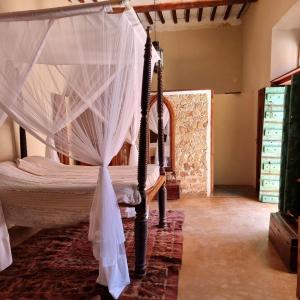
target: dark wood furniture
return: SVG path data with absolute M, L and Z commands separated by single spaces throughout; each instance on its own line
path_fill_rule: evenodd
M 149 138 L 148 123 L 148 116 L 150 100 L 151 75 L 151 57 L 152 45 L 148 27 L 147 34 L 147 38 L 145 48 L 142 86 L 141 107 L 141 116 L 139 142 L 138 175 L 138 187 L 141 197 L 141 203 L 135 207 L 136 212 L 135 225 L 135 276 L 139 278 L 145 275 L 146 269 L 147 236 L 148 232 L 147 227 L 147 203 L 153 199 L 157 193 L 158 195 L 159 217 L 159 227 L 164 228 L 166 220 L 165 212 L 167 195 L 166 186 L 166 177 L 164 165 L 164 156 L 163 129 L 162 114 L 163 110 L 162 93 L 162 69 L 160 61 L 157 63 L 158 77 L 158 93 L 157 97 L 158 113 L 158 150 L 159 158 L 160 176 L 154 186 L 146 190 L 147 163 L 148 159 L 148 142 Z M 24 129 L 20 127 L 20 146 L 21 156 L 23 157 L 27 156 L 26 133 Z M 126 205 L 128 207 L 132 206 Z
M 175 200 L 180 199 L 180 180 L 167 180 L 166 184 L 168 200 Z
M 23 158 L 27 156 L 27 144 L 26 131 L 23 129 L 25 128 L 19 127 L 20 146 L 20 154 L 21 158 Z
M 298 226 L 297 222 L 294 217 L 288 216 L 279 212 L 277 213 L 272 213 L 270 217 L 269 238 L 270 242 L 272 243 L 288 270 L 292 273 L 297 273 L 298 239 Z
M 129 160 L 130 152 L 131 145 L 129 143 L 125 142 L 124 144 L 117 155 L 113 158 L 110 164 L 112 166 L 117 166 L 128 165 Z
M 279 212 L 271 215 L 269 231 L 270 241 L 274 244 L 275 248 L 290 272 L 297 272 L 298 224 L 298 218 L 300 214 L 300 207 L 299 203 L 300 187 L 296 180 L 300 177 L 300 121 L 299 117 L 300 111 L 300 104 L 299 100 L 300 92 L 300 74 L 294 74 L 292 81 L 292 85 L 286 89 L 287 91 L 285 99 L 283 135 L 282 150 L 282 155 L 280 178 Z
M 298 299 L 300 299 L 300 247 L 298 247 L 298 251 L 297 264 L 298 273 L 297 278 L 297 290 L 296 294 Z M 299 237 L 300 229 L 299 218 L 298 219 L 298 239 Z
M 135 254 L 136 258 L 135 265 L 135 276 L 140 277 L 145 276 L 146 268 L 147 236 L 148 232 L 147 227 L 147 195 L 145 189 L 147 170 L 149 132 L 148 127 L 148 116 L 150 100 L 151 78 L 151 53 L 152 45 L 148 26 L 147 33 L 147 39 L 145 49 L 144 64 L 142 90 L 141 109 L 141 117 L 139 143 L 138 174 L 138 187 L 141 197 L 141 203 L 135 207 L 136 212 L 135 225 Z M 162 118 L 163 114 L 162 87 L 162 70 L 161 61 L 158 61 L 157 65 L 158 75 L 158 93 L 157 98 L 158 120 L 158 153 L 159 159 L 160 175 L 165 178 L 164 157 L 164 143 L 163 122 Z M 165 209 L 167 196 L 166 193 L 165 181 L 164 180 L 158 190 L 159 222 L 159 227 L 163 228 L 165 225 Z
M 257 136 L 256 143 L 257 147 L 256 154 L 256 187 L 257 195 L 259 192 L 260 183 L 261 165 L 261 157 L 262 149 L 263 129 L 264 111 L 265 95 L 265 88 L 262 89 L 258 91 L 258 108 L 257 129 Z

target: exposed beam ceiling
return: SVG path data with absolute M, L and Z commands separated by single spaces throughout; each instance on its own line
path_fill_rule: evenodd
M 214 24 L 228 23 L 232 25 L 238 25 L 242 22 L 240 20 L 247 10 L 251 3 L 257 2 L 258 0 L 190 0 L 187 1 L 183 0 L 156 0 L 156 3 L 149 0 L 133 0 L 133 7 L 142 24 L 146 27 L 155 23 L 157 28 L 161 28 L 161 30 L 174 26 L 173 30 L 177 30 L 177 28 L 184 26 L 188 29 L 188 26 L 210 26 Z M 116 13 L 121 12 L 125 9 L 124 6 L 113 6 L 113 11 Z M 78 1 L 82 3 L 97 2 L 97 0 L 68 0 L 74 3 Z
M 198 8 L 211 7 L 224 6 L 238 4 L 242 4 L 245 6 L 253 2 L 257 2 L 257 0 L 200 0 L 196 1 L 192 1 L 174 2 L 167 2 L 154 4 L 140 5 L 134 5 L 134 8 L 137 13 L 148 11 L 159 11 L 170 10 L 187 9 Z
M 177 24 L 178 20 L 177 22 L 177 15 L 176 10 L 172 10 L 172 15 L 174 24 Z
M 202 19 L 203 13 L 203 8 L 201 7 L 202 8 L 198 8 L 198 10 L 197 17 L 199 23 Z
M 229 17 L 232 9 L 232 5 L 228 5 L 224 16 L 224 20 L 227 20 Z
M 210 21 L 214 21 L 215 19 L 216 14 L 217 10 L 217 6 L 213 7 L 213 8 L 211 12 L 211 14 Z
M 165 22 L 165 21 L 162 11 L 158 11 L 158 15 L 161 22 L 163 25 Z
M 190 19 L 190 9 L 186 9 L 185 12 L 185 21 L 188 23 Z
M 149 24 L 152 25 L 153 23 L 152 17 L 151 16 L 149 12 L 147 11 L 145 12 L 144 13 L 144 14 Z
M 238 13 L 237 19 L 241 18 L 241 17 L 245 10 L 247 6 L 247 3 L 244 3 L 240 10 L 239 15 Z

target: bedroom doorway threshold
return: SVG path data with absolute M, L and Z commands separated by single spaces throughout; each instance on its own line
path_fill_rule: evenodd
M 212 197 L 244 197 L 249 199 L 258 200 L 256 191 L 254 187 L 245 185 L 215 185 L 214 190 Z

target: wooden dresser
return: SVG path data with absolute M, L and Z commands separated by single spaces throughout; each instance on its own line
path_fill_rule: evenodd
M 167 199 L 170 200 L 176 200 L 180 198 L 180 180 L 167 180 L 166 184 L 167 192 Z
M 297 222 L 294 218 L 283 214 L 279 212 L 275 213 L 271 213 L 270 219 L 269 236 L 270 241 L 273 245 L 279 255 L 286 266 L 289 272 L 293 273 L 297 273 L 297 263 L 298 233 Z

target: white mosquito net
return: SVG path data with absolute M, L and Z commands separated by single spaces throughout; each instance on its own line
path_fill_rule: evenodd
M 99 263 L 99 273 L 98 282 L 108 286 L 111 293 L 116 299 L 129 281 L 128 269 L 124 245 L 124 233 L 119 209 L 107 167 L 111 160 L 118 152 L 126 140 L 136 148 L 138 129 L 145 42 L 146 34 L 134 11 L 128 10 L 121 14 L 107 14 L 107 8 L 95 7 L 70 13 L 62 11 L 41 15 L 36 15 L 14 18 L 0 18 L 0 35 L 3 42 L 0 45 L 0 109 L 38 139 L 49 147 L 85 163 L 100 166 L 97 188 L 90 214 L 89 238 L 93 244 L 93 252 Z M 153 66 L 159 57 L 152 50 Z M 136 164 L 136 158 L 131 157 L 132 164 Z
M 1 127 L 7 118 L 7 116 L 4 112 L 0 110 L 0 127 Z
M 148 114 L 149 118 L 149 129 L 155 133 L 157 134 L 158 132 L 158 118 L 157 103 L 155 102 L 151 107 Z M 162 118 L 163 122 L 163 127 L 165 134 L 168 134 L 167 130 L 167 126 L 170 118 L 169 111 L 165 104 L 163 104 L 163 114 Z

